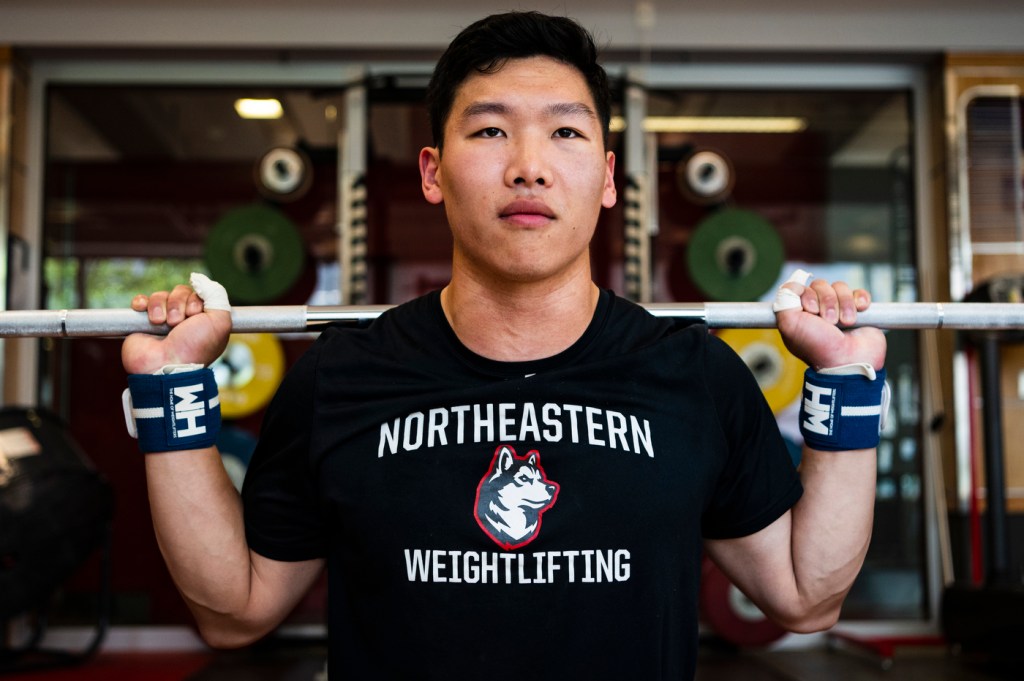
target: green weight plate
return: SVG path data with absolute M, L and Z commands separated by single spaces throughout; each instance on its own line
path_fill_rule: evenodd
M 213 226 L 206 240 L 204 255 L 212 277 L 225 287 L 233 303 L 246 304 L 271 302 L 289 290 L 301 274 L 305 263 L 304 245 L 298 231 L 289 219 L 279 211 L 269 206 L 255 204 L 230 210 Z
M 731 301 L 753 301 L 759 299 L 777 279 L 784 264 L 784 252 L 782 240 L 769 222 L 751 211 L 736 209 L 724 209 L 703 220 L 692 235 L 687 251 L 687 261 L 691 277 L 696 285 L 712 300 Z

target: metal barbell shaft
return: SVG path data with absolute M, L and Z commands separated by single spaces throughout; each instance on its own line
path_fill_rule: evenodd
M 885 329 L 929 329 L 996 330 L 1024 329 L 1024 304 L 1011 303 L 876 303 L 858 316 L 857 326 L 873 326 Z M 151 325 L 144 312 L 117 308 L 113 309 L 89 309 L 10 311 L 0 312 L 0 337 L 121 337 L 137 332 L 161 335 L 167 333 L 168 327 Z M 392 306 L 235 306 L 231 312 L 234 332 L 270 332 L 281 333 L 314 331 L 329 323 L 360 324 L 374 319 Z M 711 328 L 776 328 L 775 316 L 770 303 L 709 302 L 705 303 L 651 303 L 644 306 L 655 316 L 678 318 L 706 324 Z

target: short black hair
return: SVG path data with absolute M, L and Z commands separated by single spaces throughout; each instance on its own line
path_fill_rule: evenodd
M 611 113 L 611 96 L 606 72 L 598 62 L 598 52 L 591 34 L 574 20 L 566 17 L 552 16 L 533 11 L 517 12 L 490 15 L 473 23 L 458 34 L 438 61 L 427 89 L 426 97 L 434 145 L 439 149 L 443 146 L 444 127 L 450 114 L 458 88 L 474 72 L 485 74 L 497 72 L 511 59 L 547 56 L 578 69 L 588 85 L 602 125 L 603 137 L 606 147 Z

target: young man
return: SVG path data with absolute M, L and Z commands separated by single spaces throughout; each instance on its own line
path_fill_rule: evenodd
M 867 551 L 872 517 L 878 415 L 867 429 L 849 426 L 841 436 L 818 434 L 825 417 L 810 415 L 808 437 L 824 451 L 807 448 L 798 478 L 767 405 L 742 361 L 702 327 L 677 327 L 593 285 L 587 251 L 601 208 L 615 204 L 614 155 L 604 147 L 609 115 L 608 87 L 589 35 L 568 19 L 513 12 L 480 20 L 458 36 L 437 65 L 429 96 L 436 145 L 419 156 L 424 197 L 445 207 L 454 237 L 452 279 L 443 290 L 398 307 L 364 330 L 327 329 L 287 376 L 267 414 L 240 500 L 208 439 L 171 444 L 174 426 L 139 441 L 144 450 L 194 448 L 146 455 L 146 468 L 156 533 L 170 570 L 207 640 L 215 646 L 241 646 L 268 633 L 286 616 L 327 563 L 328 569 L 331 678 L 443 679 L 686 679 L 695 673 L 698 593 L 702 549 L 768 614 L 796 632 L 830 627 Z M 207 308 L 189 287 L 133 300 L 133 307 L 174 328 L 165 339 L 133 335 L 122 348 L 137 415 L 146 416 L 149 382 L 177 397 L 166 405 L 190 433 L 217 418 L 214 409 L 194 413 L 214 392 L 201 371 L 152 378 L 164 365 L 210 364 L 224 348 L 231 326 L 227 311 Z M 870 303 L 866 292 L 818 281 L 789 284 L 780 298 L 779 327 L 792 351 L 817 370 L 857 363 L 871 376 L 884 364 L 885 338 L 875 329 L 839 330 Z M 835 390 L 876 400 L 879 377 L 821 377 L 808 378 L 808 405 L 834 405 Z

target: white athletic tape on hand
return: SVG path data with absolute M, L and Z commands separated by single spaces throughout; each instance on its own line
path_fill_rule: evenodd
M 798 268 L 777 291 L 776 297 L 773 306 L 773 312 L 778 312 L 791 309 L 802 309 L 802 304 L 799 295 L 794 292 L 790 289 L 785 287 L 785 284 L 792 283 L 796 283 L 802 286 L 806 285 L 812 275 L 808 272 Z
M 204 302 L 204 308 L 210 310 L 220 310 L 231 311 L 231 307 L 226 289 L 219 283 L 200 273 L 193 272 L 190 276 L 190 284 L 193 289 Z

